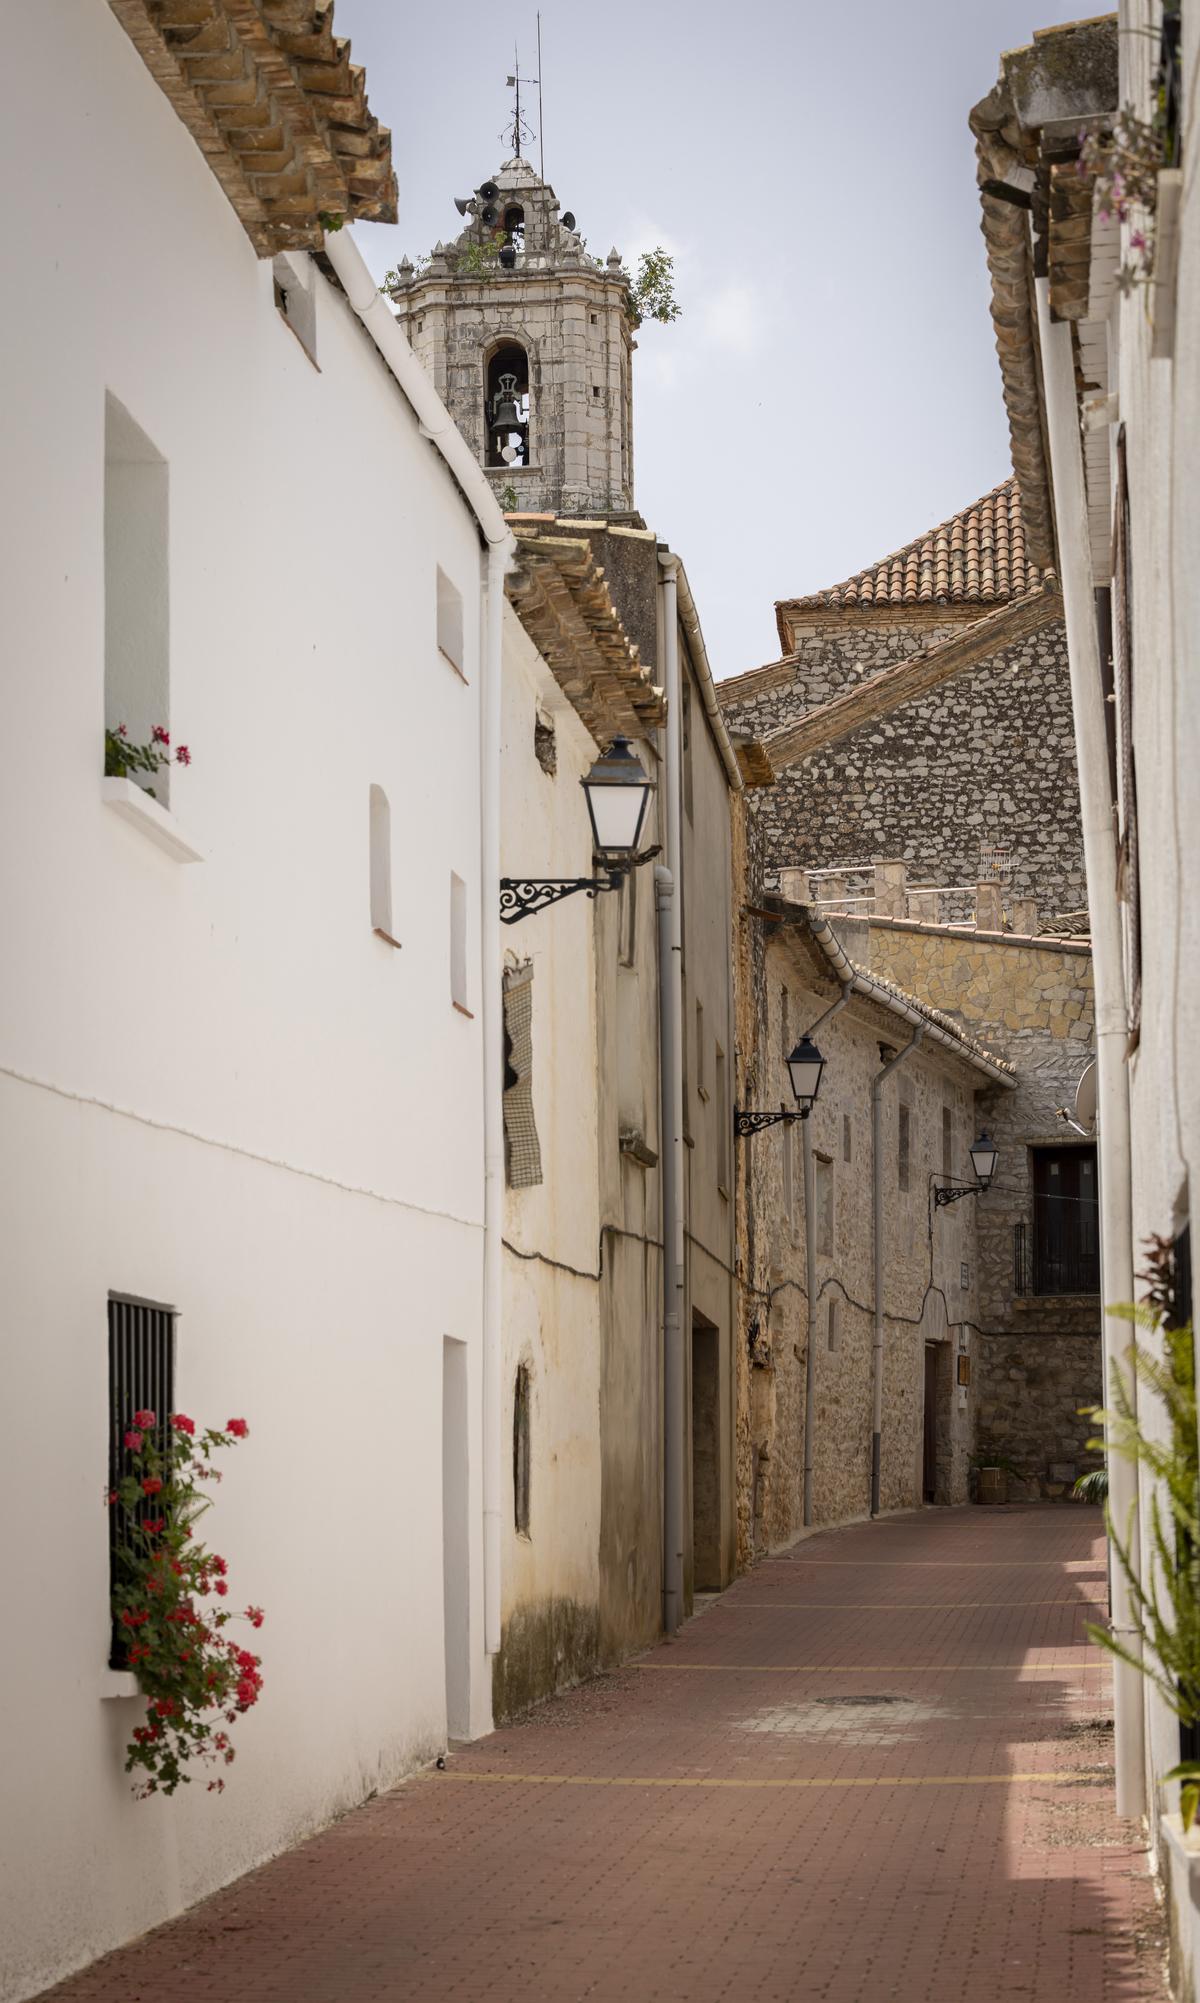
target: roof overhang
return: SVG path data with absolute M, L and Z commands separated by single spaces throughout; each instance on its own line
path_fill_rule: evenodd
M 1019 482 L 1030 558 L 1042 567 L 1055 566 L 1055 530 L 1042 396 L 1034 289 L 1035 277 L 1048 277 L 1054 318 L 1081 320 L 1089 312 L 1092 206 L 1091 180 L 1078 174 L 1079 131 L 1112 115 L 1118 101 L 1118 31 L 1116 14 L 1038 32 L 1030 45 L 1003 55 L 997 85 L 969 114 L 976 144 L 983 231 L 992 288 L 992 315 L 1010 432 L 1013 466 Z
M 351 63 L 349 41 L 333 36 L 333 0 L 109 0 L 110 6 L 170 103 L 197 143 L 260 257 L 288 249 L 320 249 L 326 229 L 353 220 L 396 221 L 397 189 L 391 154 L 391 135 L 368 110 L 363 69 Z
M 640 660 L 638 648 L 627 635 L 589 541 L 578 537 L 536 534 L 514 522 L 518 563 L 505 582 L 508 595 L 529 638 L 545 660 L 560 688 L 597 742 L 606 744 L 618 733 L 641 739 L 655 732 L 666 718 L 665 695 Z

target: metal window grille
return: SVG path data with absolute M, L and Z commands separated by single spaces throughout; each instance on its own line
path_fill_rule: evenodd
M 132 1429 L 134 1413 L 145 1409 L 156 1413 L 156 1437 L 163 1448 L 168 1440 L 168 1416 L 174 1405 L 174 1309 L 127 1297 L 109 1296 L 108 1307 L 109 1397 L 109 1489 L 114 1489 L 130 1470 L 131 1456 L 124 1443 L 126 1433 Z M 109 1570 L 111 1592 L 119 1582 L 120 1548 L 126 1519 L 119 1503 L 110 1508 Z M 109 1661 L 112 1668 L 126 1667 L 126 1638 L 113 1617 Z M 148 1502 L 137 1513 L 150 1514 Z
M 979 867 L 978 872 L 980 881 L 996 881 L 1006 885 L 1010 882 L 1012 869 L 1011 852 L 1010 846 L 982 843 L 979 850 Z
M 1013 1281 L 1014 1293 L 1019 1296 L 1029 1295 L 1033 1292 L 1032 1277 L 1031 1242 L 1027 1225 L 1021 1220 L 1013 1226 Z

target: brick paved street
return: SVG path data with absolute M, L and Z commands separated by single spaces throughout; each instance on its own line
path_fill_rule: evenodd
M 678 1641 L 452 1757 L 446 1773 L 428 1772 L 50 1994 L 60 2003 L 392 2003 L 392 1999 L 589 1999 L 589 2003 L 805 1998 L 825 2003 L 941 2003 L 1005 1997 L 1025 2003 L 1122 2003 L 1163 1997 L 1156 1910 L 1137 1834 L 1113 1821 L 1107 1667 L 1083 1628 L 1104 1606 L 1105 1572 L 1097 1512 L 1062 1507 L 924 1512 L 816 1536 L 756 1570 L 693 1620 Z

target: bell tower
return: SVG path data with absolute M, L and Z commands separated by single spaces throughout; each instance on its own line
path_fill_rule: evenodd
M 404 258 L 388 287 L 400 325 L 487 473 L 502 507 L 511 512 L 549 511 L 569 515 L 624 515 L 634 509 L 631 360 L 634 343 L 626 272 L 615 248 L 603 263 L 590 255 L 570 213 L 561 216 L 554 192 L 518 153 L 457 207 L 467 224 L 451 245 L 440 243 L 419 267 Z

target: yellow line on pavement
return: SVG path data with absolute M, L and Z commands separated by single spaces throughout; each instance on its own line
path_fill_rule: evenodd
M 1017 1661 L 982 1664 L 941 1663 L 937 1664 L 882 1664 L 874 1663 L 836 1664 L 770 1664 L 679 1661 L 636 1661 L 626 1666 L 646 1671 L 710 1671 L 764 1674 L 910 1674 L 933 1675 L 969 1673 L 1007 1673 L 1013 1671 L 1047 1671 L 1072 1673 L 1101 1665 L 1101 1651 L 1095 1644 L 1078 1644 L 1093 1650 L 1097 1659 L 1095 1666 L 1086 1663 Z
M 465 1782 L 604 1788 L 790 1790 L 865 1788 L 904 1788 L 950 1786 L 1008 1786 L 1026 1783 L 1070 1784 L 1108 1778 L 1108 1770 L 1091 1768 L 1001 1773 L 899 1776 L 795 1778 L 752 1778 L 603 1776 L 459 1770 L 450 1765 L 442 1777 Z

